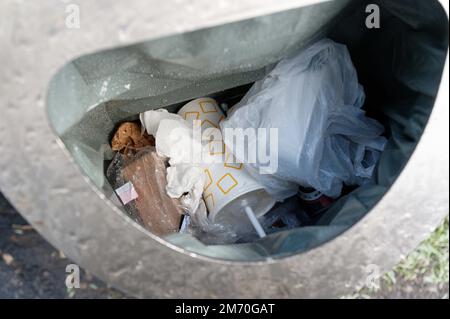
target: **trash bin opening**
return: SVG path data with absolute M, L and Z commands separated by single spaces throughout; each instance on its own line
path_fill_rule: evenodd
M 113 133 L 120 123 L 138 120 L 138 114 L 151 109 L 165 108 L 174 113 L 185 103 L 199 97 L 207 96 L 231 106 L 241 99 L 255 81 L 262 79 L 281 59 L 325 37 L 346 45 L 366 95 L 364 107 L 368 115 L 383 124 L 388 142 L 375 170 L 371 183 L 356 188 L 349 186 L 331 206 L 301 226 L 270 234 L 264 238 L 253 241 L 224 245 L 205 244 L 189 234 L 174 233 L 163 238 L 169 242 L 192 252 L 218 259 L 241 261 L 257 261 L 269 258 L 283 258 L 311 249 L 337 236 L 360 220 L 384 195 L 400 173 L 419 141 L 433 107 L 440 81 L 448 46 L 448 19 L 437 1 L 424 3 L 401 1 L 337 1 L 323 3 L 201 30 L 176 35 L 80 57 L 62 68 L 51 81 L 48 93 L 47 108 L 51 125 L 82 171 L 106 197 L 138 223 L 143 222 L 125 210 L 107 177 L 107 169 L 115 155 L 110 144 Z M 366 7 L 370 4 L 376 4 L 380 10 L 380 28 L 368 27 Z M 283 227 L 283 220 L 274 222 L 275 227 Z

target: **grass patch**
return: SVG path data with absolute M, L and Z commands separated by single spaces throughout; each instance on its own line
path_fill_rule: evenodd
M 342 297 L 345 298 L 361 298 L 366 299 L 374 297 L 389 297 L 390 295 L 401 296 L 402 292 L 395 291 L 416 286 L 419 290 L 425 287 L 435 287 L 437 291 L 442 290 L 442 287 L 447 286 L 447 290 L 444 294 L 437 292 L 437 297 L 444 298 L 448 298 L 449 268 L 449 216 L 447 216 L 439 227 L 423 242 L 411 253 L 405 258 L 391 271 L 385 274 L 380 281 L 380 288 L 376 290 L 374 289 L 364 288 L 353 294 Z M 421 298 L 421 291 L 417 291 L 417 297 Z
M 427 240 L 426 240 L 414 251 L 409 255 L 394 269 L 394 273 L 403 276 L 404 279 L 409 280 L 415 280 L 422 277 L 425 282 L 435 284 L 449 282 L 449 217 L 447 216 L 443 224 L 436 229 Z

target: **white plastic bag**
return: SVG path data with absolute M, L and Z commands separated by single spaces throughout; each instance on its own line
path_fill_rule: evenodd
M 361 185 L 370 179 L 380 151 L 385 147 L 386 139 L 381 136 L 384 127 L 376 121 L 366 117 L 362 107 L 365 97 L 362 86 L 358 82 L 357 75 L 345 45 L 338 44 L 328 39 L 324 39 L 307 48 L 295 57 L 280 61 L 272 71 L 263 79 L 255 83 L 241 101 L 230 110 L 228 118 L 220 123 L 223 131 L 227 128 L 278 128 L 278 169 L 274 175 L 260 175 L 260 162 L 247 164 L 251 168 L 250 173 L 264 185 L 269 193 L 280 200 L 288 197 L 296 193 L 298 184 L 308 187 L 312 187 L 331 197 L 336 197 L 340 195 L 343 183 L 350 185 Z M 233 141 L 224 134 L 225 142 L 231 149 Z M 247 142 L 258 144 L 254 139 Z M 246 160 L 238 157 L 240 161 Z

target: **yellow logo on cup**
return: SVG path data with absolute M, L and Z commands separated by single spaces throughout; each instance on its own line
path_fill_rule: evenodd
M 250 203 L 252 202 L 256 203 L 253 207 L 256 215 L 264 214 L 272 207 L 275 201 L 261 194 L 262 186 L 255 181 L 246 171 L 243 164 L 238 162 L 234 156 L 227 148 L 222 139 L 218 140 L 210 140 L 205 144 L 210 155 L 219 156 L 225 155 L 225 158 L 217 163 L 211 164 L 204 168 L 205 179 L 206 181 L 203 192 L 203 198 L 208 209 L 209 215 L 213 220 L 219 213 L 227 215 L 233 208 L 226 209 L 227 205 L 237 200 L 243 200 L 250 199 Z M 219 128 L 219 124 L 225 117 L 215 100 L 210 98 L 199 98 L 188 103 L 181 108 L 178 113 L 186 120 L 193 122 L 195 120 L 200 120 L 202 129 L 211 128 Z

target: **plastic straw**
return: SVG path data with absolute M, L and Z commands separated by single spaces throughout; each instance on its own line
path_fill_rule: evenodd
M 251 207 L 247 206 L 245 207 L 245 211 L 254 228 L 258 234 L 260 238 L 262 238 L 266 236 L 266 234 L 261 225 L 254 214 L 254 213 Z

